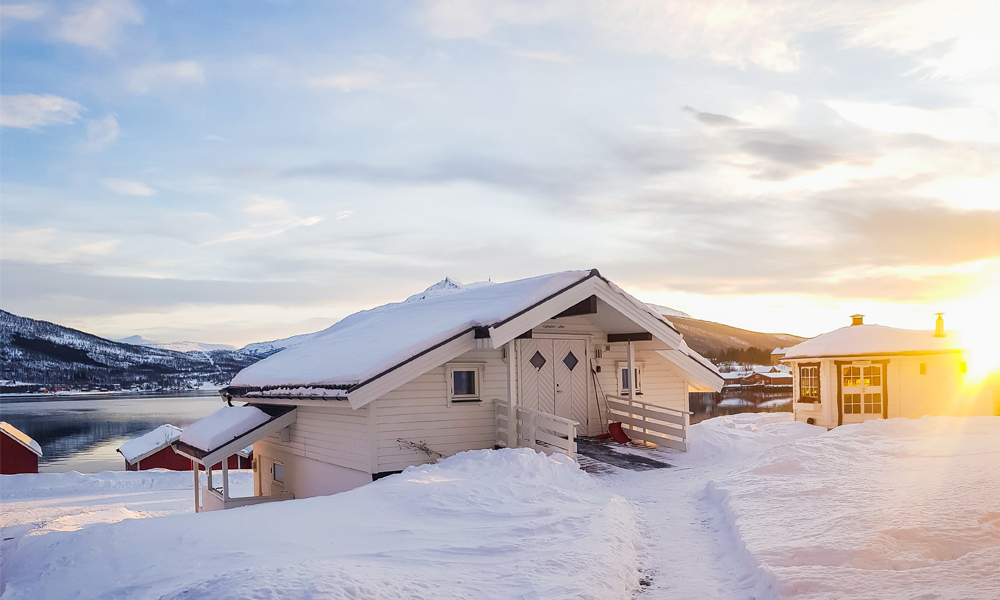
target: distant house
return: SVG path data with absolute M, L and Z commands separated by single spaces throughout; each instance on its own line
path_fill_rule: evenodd
M 782 387 L 791 387 L 793 383 L 793 378 L 791 373 L 774 370 L 760 372 L 756 371 L 749 374 L 740 380 L 741 387 L 775 388 Z
M 39 444 L 29 436 L 7 422 L 0 422 L 0 474 L 38 473 L 38 459 L 44 454 Z
M 202 464 L 211 463 L 252 442 L 255 456 L 255 498 L 230 498 L 225 472 L 221 489 L 204 489 L 214 507 L 224 508 L 276 498 L 324 495 L 351 489 L 406 468 L 467 450 L 519 445 L 574 456 L 576 437 L 606 433 L 609 420 L 619 422 L 632 438 L 685 450 L 689 391 L 720 391 L 724 381 L 714 366 L 687 346 L 680 333 L 658 312 L 626 293 L 595 270 L 565 272 L 511 282 L 464 286 L 448 279 L 403 302 L 355 313 L 298 346 L 283 351 L 241 371 L 221 394 L 231 403 L 248 402 L 246 406 L 228 406 L 188 428 L 173 444 L 176 451 Z
M 793 367 L 794 419 L 830 428 L 844 424 L 895 417 L 917 418 L 926 415 L 992 415 L 998 411 L 987 389 L 969 391 L 964 388 L 967 367 L 965 355 L 959 336 L 945 330 L 940 314 L 934 331 L 907 330 L 863 323 L 863 315 L 853 315 L 851 325 L 806 341 L 787 350 L 783 361 Z
M 771 364 L 776 365 L 780 363 L 784 357 L 788 349 L 786 348 L 777 348 L 772 351 L 770 356 L 771 358 Z
M 177 471 L 192 470 L 194 464 L 192 460 L 175 452 L 171 444 L 181 436 L 182 430 L 170 424 L 166 424 L 131 440 L 119 447 L 118 452 L 125 458 L 125 471 L 138 471 L 154 469 L 165 469 Z M 229 469 L 250 469 L 252 464 L 252 448 L 246 448 L 227 458 Z M 215 464 L 214 469 L 221 469 L 221 464 Z

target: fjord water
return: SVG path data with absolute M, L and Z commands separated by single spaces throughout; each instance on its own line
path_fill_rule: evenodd
M 190 391 L 161 394 L 106 394 L 59 396 L 10 396 L 0 399 L 0 419 L 10 423 L 36 440 L 42 448 L 44 455 L 39 461 L 39 472 L 60 472 L 75 471 L 93 473 L 110 470 L 124 470 L 124 460 L 117 450 L 124 442 L 166 423 L 183 428 L 220 408 L 222 404 L 218 392 Z

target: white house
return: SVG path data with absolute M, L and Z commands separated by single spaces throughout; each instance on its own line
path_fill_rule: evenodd
M 176 451 L 202 464 L 211 464 L 253 442 L 256 497 L 304 497 L 342 492 L 403 469 L 462 451 L 503 446 L 526 446 L 574 454 L 574 436 L 606 433 L 609 419 L 622 423 L 633 438 L 685 449 L 689 391 L 719 391 L 724 381 L 712 364 L 688 348 L 679 332 L 658 313 L 592 270 L 564 272 L 510 282 L 464 286 L 448 280 L 406 300 L 353 314 L 298 347 L 287 349 L 241 371 L 222 393 L 230 404 L 252 404 L 238 416 L 226 407 L 211 428 L 194 423 L 174 445 Z M 223 489 L 212 493 L 229 500 Z
M 840 425 L 874 419 L 900 417 L 918 418 L 924 415 L 991 415 L 997 412 L 990 390 L 984 387 L 970 388 L 966 386 L 967 358 L 957 333 L 945 331 L 939 314 L 936 330 L 907 330 L 863 323 L 863 315 L 852 315 L 852 325 L 816 337 L 787 349 L 783 361 L 793 367 L 794 419 L 830 428 Z

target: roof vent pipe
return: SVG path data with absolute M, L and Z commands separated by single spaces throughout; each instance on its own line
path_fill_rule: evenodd
M 863 325 L 863 319 L 864 315 L 860 314 L 851 315 L 852 321 L 852 326 L 856 326 Z
M 936 313 L 937 317 L 935 326 L 935 330 L 934 337 L 938 337 L 940 338 L 946 336 L 944 328 L 943 315 L 945 313 Z

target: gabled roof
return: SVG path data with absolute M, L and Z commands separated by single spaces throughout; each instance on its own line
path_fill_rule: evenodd
M 127 442 L 117 449 L 129 464 L 133 464 L 146 458 L 167 447 L 182 434 L 182 430 L 170 424 L 164 424 L 149 432 Z
M 249 397 L 262 397 L 347 399 L 357 409 L 425 371 L 474 348 L 477 339 L 496 348 L 595 294 L 669 348 L 659 352 L 705 388 L 720 388 L 723 381 L 712 364 L 686 346 L 679 332 L 661 315 L 592 270 L 563 272 L 509 282 L 459 288 L 455 286 L 413 296 L 405 302 L 386 305 L 351 315 L 297 347 L 280 352 L 241 371 L 223 392 Z
M 252 451 L 252 444 L 286 427 L 295 422 L 297 414 L 295 407 L 258 404 L 242 406 L 226 406 L 187 427 L 177 439 L 171 444 L 176 452 L 193 460 L 201 465 L 213 465 L 233 455 Z
M 921 354 L 952 353 L 963 351 L 960 336 L 955 332 L 947 332 L 944 337 L 935 337 L 933 330 L 909 330 L 877 325 L 851 325 L 816 337 L 789 348 L 785 355 L 784 360 L 809 358 Z
M 38 443 L 29 436 L 7 422 L 0 422 L 0 431 L 14 440 L 40 457 L 43 455 L 42 449 Z

